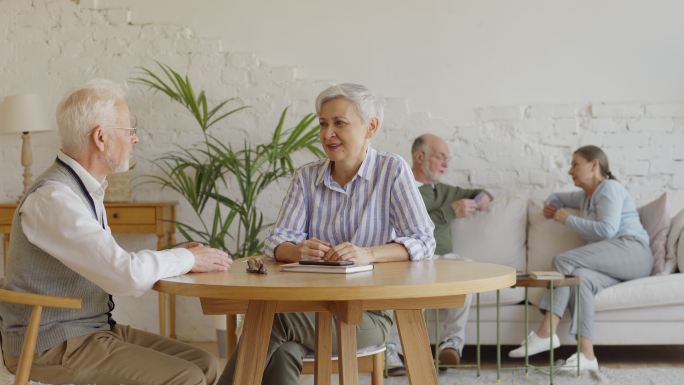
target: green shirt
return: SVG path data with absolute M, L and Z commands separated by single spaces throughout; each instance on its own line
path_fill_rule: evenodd
M 485 192 L 491 197 L 491 195 L 482 189 L 466 189 L 441 183 L 435 185 L 423 184 L 419 189 L 427 209 L 429 215 L 435 225 L 434 236 L 436 243 L 436 247 L 435 254 L 441 255 L 449 253 L 453 250 L 450 226 L 450 222 L 454 219 L 455 215 L 451 205 L 452 202 L 462 199 L 472 199 L 481 192 Z

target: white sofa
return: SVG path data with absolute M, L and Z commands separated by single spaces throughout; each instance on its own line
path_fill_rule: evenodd
M 513 266 L 520 272 L 539 270 L 552 270 L 552 260 L 555 255 L 584 244 L 573 231 L 558 223 L 542 218 L 541 203 L 530 202 L 526 199 L 511 197 L 497 198 L 488 213 L 479 213 L 474 218 L 455 220 L 451 227 L 454 237 L 454 252 L 461 256 L 480 262 L 489 262 Z M 595 339 L 594 343 L 598 345 L 673 345 L 684 344 L 684 273 L 677 272 L 672 274 L 651 276 L 618 284 L 601 292 L 596 296 Z M 502 344 L 518 345 L 524 336 L 524 288 L 519 288 L 503 289 L 500 294 L 500 339 Z M 482 344 L 491 345 L 496 343 L 496 322 L 495 293 L 482 293 L 480 297 L 480 340 Z M 474 304 L 471 310 L 466 335 L 467 344 L 476 344 L 476 310 Z M 574 344 L 574 340 L 568 335 L 569 319 L 567 313 L 560 324 L 559 335 L 563 344 Z M 531 331 L 536 327 L 541 317 L 539 310 L 533 305 L 529 307 L 529 326 Z M 532 304 L 538 304 L 543 294 L 543 289 L 529 289 L 529 299 Z M 684 237 L 673 254 L 679 253 L 680 264 L 684 271 Z M 433 315 L 430 311 L 427 316 L 430 331 L 435 332 Z M 681 235 L 669 233 L 669 238 Z M 441 314 L 439 319 L 444 319 L 445 314 Z

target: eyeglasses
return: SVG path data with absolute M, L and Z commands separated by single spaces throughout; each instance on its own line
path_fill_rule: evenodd
M 431 156 L 435 158 L 440 161 L 444 162 L 448 162 L 452 159 L 450 155 L 447 155 L 443 153 L 429 153 L 425 151 L 422 152 L 427 156 Z
M 136 135 L 137 133 L 137 128 L 133 127 L 125 127 L 107 126 L 100 127 L 104 129 L 110 128 L 113 129 L 118 129 L 127 130 L 129 134 L 130 137 L 132 137 Z

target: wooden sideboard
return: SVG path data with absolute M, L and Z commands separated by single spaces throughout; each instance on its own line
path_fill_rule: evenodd
M 157 249 L 162 249 L 176 244 L 175 234 L 176 202 L 141 202 L 105 202 L 108 223 L 113 233 L 136 233 L 155 234 L 157 238 Z M 0 208 L 0 232 L 3 236 L 3 266 L 6 271 L 7 257 L 12 220 L 17 204 L 13 203 L 1 203 Z M 159 294 L 159 309 L 160 335 L 166 335 L 166 299 L 164 293 Z M 170 337 L 175 338 L 175 296 L 171 295 L 169 299 L 170 323 Z

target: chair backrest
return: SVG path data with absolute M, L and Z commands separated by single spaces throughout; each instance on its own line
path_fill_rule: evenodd
M 43 307 L 50 307 L 76 309 L 81 308 L 81 299 L 77 298 L 50 296 L 0 289 L 0 302 L 24 305 L 33 306 L 30 320 L 24 336 L 24 340 L 18 366 L 15 375 L 15 385 L 26 385 L 28 381 L 33 359 L 40 323 L 41 316 Z

